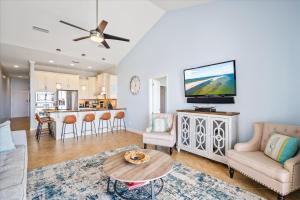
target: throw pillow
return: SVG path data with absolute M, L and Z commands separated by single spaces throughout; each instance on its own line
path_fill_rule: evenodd
M 273 133 L 269 139 L 266 146 L 264 153 L 268 156 L 282 164 L 287 160 L 291 158 L 297 153 L 298 149 L 299 142 L 299 138 L 286 136 L 287 135 L 282 135 L 278 133 Z
M 10 121 L 3 122 L 5 123 L 0 124 L 0 152 L 9 151 L 15 149 L 15 146 L 13 142 L 11 132 L 10 125 Z
M 167 120 L 164 118 L 154 118 L 153 120 L 153 124 L 152 131 L 155 132 L 166 132 L 168 131 L 168 127 Z

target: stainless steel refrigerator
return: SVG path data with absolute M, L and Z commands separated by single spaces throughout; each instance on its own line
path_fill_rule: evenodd
M 57 105 L 59 110 L 78 110 L 78 91 L 76 90 L 57 90 Z

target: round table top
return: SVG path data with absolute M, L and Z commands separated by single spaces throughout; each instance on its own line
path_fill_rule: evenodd
M 171 157 L 167 154 L 159 151 L 147 149 L 138 149 L 146 153 L 150 156 L 150 160 L 145 163 L 137 165 L 129 163 L 125 160 L 124 155 L 126 151 L 122 152 L 108 158 L 104 163 L 103 169 L 106 175 L 116 180 L 124 182 L 142 182 L 155 180 L 163 177 L 167 175 L 172 169 L 173 165 L 173 161 Z

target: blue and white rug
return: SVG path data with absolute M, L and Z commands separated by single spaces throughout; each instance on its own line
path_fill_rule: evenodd
M 32 199 L 36 200 L 43 199 L 50 199 L 57 200 L 68 199 L 93 200 L 97 199 L 106 200 L 119 200 L 120 198 L 113 194 L 109 194 L 106 192 L 107 186 L 107 178 L 102 170 L 104 161 L 110 156 L 122 151 L 138 148 L 135 146 L 130 146 L 118 149 L 114 151 L 108 151 L 89 157 L 82 158 L 77 160 L 73 160 L 41 168 L 28 172 L 27 191 L 27 200 Z M 179 163 L 176 163 L 171 173 L 164 178 L 164 187 L 162 191 L 157 197 L 157 199 L 178 200 L 194 200 L 198 199 L 209 200 L 213 200 L 217 199 L 222 200 L 254 200 L 263 199 L 263 198 L 235 186 L 226 183 L 202 172 L 194 170 Z

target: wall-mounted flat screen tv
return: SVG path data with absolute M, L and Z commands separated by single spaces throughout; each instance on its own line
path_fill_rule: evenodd
M 184 70 L 184 79 L 185 95 L 186 97 L 209 96 L 236 96 L 236 81 L 235 64 L 235 60 L 234 60 L 208 65 Z

